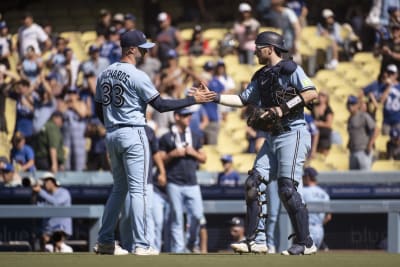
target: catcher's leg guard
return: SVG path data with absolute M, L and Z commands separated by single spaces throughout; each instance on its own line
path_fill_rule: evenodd
M 302 201 L 301 196 L 298 192 L 293 180 L 285 177 L 278 178 L 278 186 L 279 196 L 289 215 L 295 234 L 295 243 L 308 246 L 312 245 L 312 240 L 310 237 L 309 230 L 308 211 L 305 205 Z
M 259 189 L 260 184 L 264 181 L 262 176 L 255 170 L 251 170 L 249 173 L 249 177 L 245 180 L 246 202 L 247 209 L 246 216 L 246 221 L 245 225 L 246 231 L 246 240 L 250 242 L 255 240 L 257 233 L 261 231 L 265 231 L 265 229 L 258 229 L 259 220 L 266 217 L 262 211 L 262 205 L 266 205 L 266 201 L 261 198 L 262 194 L 265 194 L 265 192 L 261 192 Z

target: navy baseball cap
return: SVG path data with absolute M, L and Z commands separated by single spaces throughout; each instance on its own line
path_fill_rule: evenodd
M 167 52 L 167 55 L 168 59 L 173 59 L 178 58 L 179 55 L 178 54 L 176 51 L 177 50 L 171 49 Z
M 390 136 L 393 140 L 394 139 L 400 138 L 400 129 L 396 128 L 391 128 L 390 132 Z
M 303 176 L 316 177 L 318 174 L 318 172 L 312 167 L 306 167 L 304 170 Z
M 203 69 L 207 71 L 213 70 L 215 66 L 213 62 L 212 61 L 208 61 L 203 65 Z
M 357 97 L 353 95 L 349 95 L 347 101 L 347 105 L 353 105 L 358 103 L 358 99 Z
M 225 62 L 221 59 L 217 61 L 216 66 L 216 67 L 223 66 L 225 67 Z
M 240 226 L 244 227 L 244 220 L 242 218 L 238 217 L 233 217 L 229 222 L 230 225 L 233 226 Z
M 183 115 L 188 115 L 193 114 L 193 110 L 188 107 L 184 108 L 182 108 L 174 111 L 174 114 Z
M 128 13 L 124 16 L 124 20 L 129 20 L 136 21 L 136 18 L 133 14 L 129 13 Z
M 232 155 L 226 154 L 228 155 L 223 155 L 220 160 L 223 162 L 232 162 L 233 160 L 233 159 Z
M 95 52 L 99 52 L 100 50 L 100 49 L 96 44 L 95 46 L 94 44 L 90 46 L 89 49 L 89 54 L 91 54 Z
M 133 30 L 131 31 L 125 32 L 121 37 L 121 47 L 138 47 L 147 49 L 151 48 L 155 46 L 155 43 L 149 42 L 147 42 L 146 37 L 143 32 L 142 32 L 138 30 Z
M 1 21 L 0 24 L 0 29 L 6 28 L 7 26 L 6 22 L 5 21 Z
M 394 12 L 399 10 L 399 8 L 395 6 L 389 6 L 387 10 L 388 13 L 390 14 Z

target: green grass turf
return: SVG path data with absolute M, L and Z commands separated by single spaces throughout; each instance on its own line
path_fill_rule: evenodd
M 343 267 L 347 266 L 358 267 L 375 267 L 400 266 L 400 254 L 390 254 L 382 252 L 353 252 L 338 252 L 320 253 L 316 255 L 308 256 L 292 256 L 290 257 L 278 255 L 246 255 L 224 254 L 211 254 L 203 255 L 185 254 L 181 255 L 165 254 L 157 256 L 136 256 L 132 255 L 122 256 L 116 256 L 96 255 L 88 253 L 60 254 L 26 253 L 0 253 L 0 267 L 88 267 L 92 266 L 99 267 L 122 267 L 126 266 L 135 267 L 159 267 L 163 266 L 168 267 L 202 267 L 209 266 L 232 267 L 268 267 L 277 266 L 282 267 L 286 266 L 295 267 Z

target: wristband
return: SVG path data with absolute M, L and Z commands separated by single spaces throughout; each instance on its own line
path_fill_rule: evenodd
M 286 102 L 280 105 L 283 115 L 284 116 L 290 113 L 291 110 L 300 106 L 303 107 L 304 107 L 305 103 L 303 98 L 300 94 L 298 95 Z
M 215 103 L 220 103 L 220 94 L 217 93 L 214 100 L 212 101 Z

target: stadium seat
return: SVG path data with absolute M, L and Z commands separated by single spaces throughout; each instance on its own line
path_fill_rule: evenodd
M 86 31 L 82 33 L 81 38 L 82 42 L 86 45 L 88 43 L 96 42 L 94 41 L 97 39 L 97 35 L 95 31 Z
M 216 146 L 210 145 L 204 145 L 202 148 L 202 149 L 205 153 L 207 155 L 207 159 L 205 163 L 204 164 L 200 164 L 200 168 L 201 170 L 218 172 L 218 171 L 222 171 L 222 166 L 220 160 L 220 156 L 216 148 Z
M 372 168 L 373 171 L 399 171 L 400 169 L 400 164 L 398 161 L 390 160 L 378 160 L 373 163 Z
M 317 36 L 318 32 L 317 31 L 317 27 L 315 26 L 307 26 L 303 28 L 302 27 L 301 34 L 301 39 L 306 41 L 310 39 L 309 38 L 313 36 Z
M 180 34 L 183 40 L 190 41 L 192 37 L 193 31 L 193 29 L 191 28 L 180 29 Z
M 225 28 L 210 28 L 205 30 L 204 30 L 203 34 L 203 38 L 210 40 L 222 40 L 224 36 L 229 30 Z
M 386 145 L 390 138 L 388 135 L 379 135 L 376 140 L 375 143 L 375 149 L 380 152 L 385 152 L 386 154 L 387 149 Z
M 282 34 L 282 30 L 278 28 L 273 27 L 269 27 L 264 26 L 260 27 L 259 32 L 270 31 L 271 31 L 275 32 L 279 34 Z
M 233 159 L 233 163 L 234 169 L 241 173 L 247 173 L 249 170 L 253 168 L 255 157 L 256 159 L 256 154 L 252 153 L 240 153 L 242 154 L 238 154 L 234 155 Z
M 369 52 L 358 52 L 360 53 L 356 53 L 353 57 L 353 62 L 363 65 L 371 62 L 375 62 L 379 60 L 375 57 L 374 57 L 373 53 Z
M 15 130 L 16 124 L 16 101 L 10 98 L 7 98 L 5 102 L 5 114 L 7 125 L 8 134 L 7 139 L 11 142 L 13 134 Z

